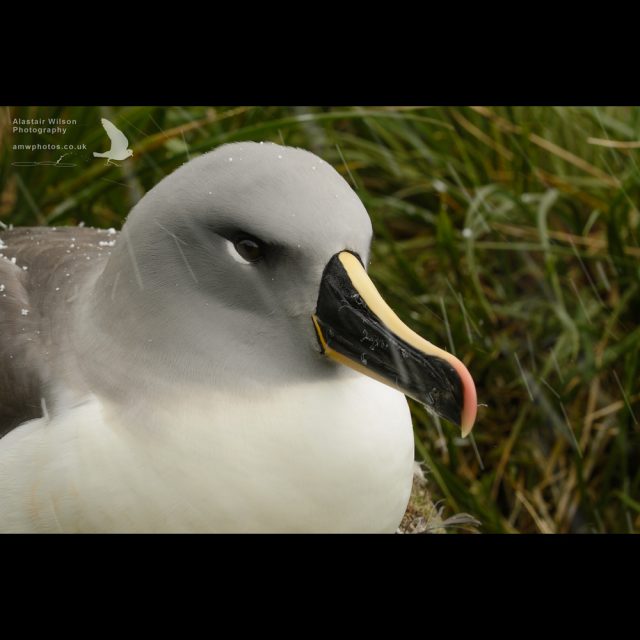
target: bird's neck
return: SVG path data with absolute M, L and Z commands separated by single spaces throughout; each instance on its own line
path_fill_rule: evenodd
M 103 270 L 85 283 L 86 287 L 78 313 L 76 331 L 80 366 L 89 382 L 90 389 L 111 398 L 149 397 L 152 391 L 164 397 L 179 383 L 184 386 L 204 385 L 217 389 L 236 389 L 248 394 L 266 391 L 302 379 L 312 380 L 330 379 L 347 371 L 336 373 L 337 366 L 321 356 L 310 318 L 302 317 L 282 321 L 290 324 L 290 329 L 269 335 L 265 324 L 236 309 L 217 303 L 215 298 L 194 290 L 192 283 L 178 281 L 165 283 L 149 270 L 136 272 L 126 244 L 120 239 Z M 185 269 L 171 269 L 163 264 L 165 272 L 184 274 Z

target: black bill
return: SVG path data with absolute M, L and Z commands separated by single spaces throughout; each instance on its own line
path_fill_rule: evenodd
M 316 310 L 313 320 L 323 352 L 333 359 L 395 388 L 428 407 L 440 416 L 460 426 L 464 437 L 471 431 L 476 416 L 477 406 L 475 386 L 470 374 L 462 362 L 451 354 L 433 345 L 407 327 L 383 300 L 368 276 L 359 258 L 351 252 L 344 251 L 332 257 L 323 274 Z

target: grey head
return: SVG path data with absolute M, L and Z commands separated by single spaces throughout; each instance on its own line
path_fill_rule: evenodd
M 286 380 L 338 375 L 337 369 L 354 374 L 321 356 L 311 317 L 315 310 L 323 271 L 333 255 L 348 249 L 368 264 L 372 231 L 371 222 L 363 204 L 345 180 L 328 164 L 308 151 L 267 143 L 243 142 L 225 145 L 187 163 L 152 188 L 131 211 L 107 264 L 87 291 L 78 316 L 78 350 L 91 356 L 81 359 L 87 378 L 103 392 L 116 396 L 180 382 L 241 388 L 279 384 Z

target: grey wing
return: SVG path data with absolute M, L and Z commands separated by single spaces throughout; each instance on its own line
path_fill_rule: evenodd
M 101 121 L 104 128 L 107 134 L 110 139 L 112 144 L 112 148 L 116 149 L 120 149 L 126 150 L 128 147 L 128 140 L 124 134 L 112 123 L 108 120 L 102 117 Z
M 27 420 L 42 416 L 44 403 L 50 415 L 55 412 L 56 400 L 54 386 L 67 384 L 71 378 L 75 389 L 83 382 L 73 376 L 81 375 L 75 365 L 75 354 L 68 344 L 72 336 L 69 320 L 72 316 L 77 292 L 86 278 L 107 261 L 110 247 L 116 236 L 104 230 L 73 227 L 48 228 L 44 227 L 22 228 L 0 231 L 0 282 L 0 398 L 0 437 Z M 84 259 L 89 254 L 91 261 Z
M 0 438 L 12 429 L 25 421 L 42 415 L 40 399 L 41 380 L 37 365 L 36 346 L 34 339 L 37 323 L 36 315 L 31 305 L 26 287 L 26 272 L 3 256 L 0 260 Z

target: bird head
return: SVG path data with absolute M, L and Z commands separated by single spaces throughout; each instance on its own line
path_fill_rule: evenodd
M 222 146 L 185 164 L 149 191 L 131 211 L 111 261 L 103 274 L 106 305 L 126 323 L 117 309 L 121 296 L 130 304 L 143 305 L 146 321 L 143 329 L 132 324 L 121 330 L 133 344 L 133 335 L 156 352 L 158 367 L 180 367 L 183 375 L 244 388 L 303 379 L 367 375 L 418 400 L 434 412 L 460 425 L 465 436 L 472 428 L 477 408 L 474 381 L 460 360 L 411 331 L 385 303 L 367 274 L 372 236 L 370 216 L 354 191 L 330 165 L 308 151 L 267 143 L 242 142 Z M 114 296 L 113 283 L 118 273 L 123 274 Z M 170 330 L 171 341 L 164 340 Z

